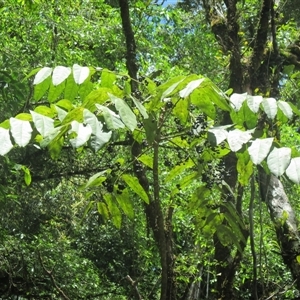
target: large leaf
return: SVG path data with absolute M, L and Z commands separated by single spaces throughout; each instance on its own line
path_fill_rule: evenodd
M 30 111 L 33 121 L 38 132 L 44 137 L 46 136 L 54 130 L 54 120 L 46 116 L 40 114 L 33 111 Z
M 6 129 L 0 127 L 0 142 L 1 140 L 0 147 L 0 155 L 6 155 L 13 147 L 12 143 L 11 143 L 9 131 L 10 130 Z
M 124 123 L 123 123 L 118 115 L 114 112 L 105 106 L 99 105 L 100 104 L 96 104 L 97 109 L 99 109 L 99 111 L 103 113 L 103 115 L 105 122 L 106 125 L 109 130 L 113 130 L 126 127 L 125 126 Z
M 192 159 L 188 159 L 188 160 L 180 164 L 175 166 L 169 173 L 165 179 L 165 182 L 169 182 L 177 176 L 181 174 L 186 170 L 194 166 L 195 164 Z
M 181 98 L 185 98 L 189 96 L 205 79 L 206 78 L 202 78 L 200 79 L 194 80 L 188 83 L 186 87 L 178 93 Z
M 267 114 L 268 118 L 273 119 L 274 119 L 277 113 L 277 109 L 278 109 L 276 100 L 273 98 L 266 98 L 262 101 L 262 105 L 266 114 Z
M 286 170 L 286 174 L 290 180 L 297 184 L 300 184 L 300 157 L 295 157 L 297 158 L 292 158 L 288 167 Z
M 235 111 L 239 111 L 242 106 L 243 102 L 247 99 L 247 93 L 241 94 L 239 94 L 235 93 L 231 95 L 230 99 L 230 103 L 232 107 Z
M 103 69 L 101 75 L 101 84 L 100 82 L 101 87 L 112 88 L 116 80 L 116 74 L 111 71 L 107 69 Z
M 33 84 L 36 85 L 40 84 L 42 82 L 51 75 L 52 71 L 52 68 L 46 67 L 45 67 L 40 70 L 39 70 L 34 79 L 34 80 Z
M 123 99 L 121 99 L 111 94 L 108 94 L 113 103 L 114 103 L 117 110 L 118 111 L 122 121 L 131 131 L 135 131 L 134 130 L 137 126 L 137 120 L 135 115 L 130 108 Z
M 286 102 L 279 100 L 277 103 L 279 108 L 288 119 L 291 119 L 293 116 L 293 111 L 290 105 Z
M 56 86 L 60 84 L 68 78 L 71 73 L 71 68 L 62 66 L 58 66 L 54 68 L 52 76 L 52 82 L 54 86 Z
M 22 147 L 25 147 L 29 142 L 31 138 L 32 129 L 29 121 L 24 121 L 14 118 L 10 118 L 10 122 L 11 130 L 10 128 L 13 137 L 16 143 L 17 144 Z
M 233 152 L 236 152 L 242 148 L 243 144 L 247 143 L 252 137 L 251 135 L 251 131 L 242 131 L 238 129 L 233 129 L 235 130 L 229 131 L 227 138 L 228 143 L 230 148 Z
M 268 155 L 273 142 L 273 138 L 268 138 L 264 139 L 257 139 L 253 141 L 251 145 L 248 149 L 252 162 L 257 165 L 261 163 L 267 156 Z
M 256 96 L 248 95 L 247 98 L 247 102 L 248 106 L 252 112 L 257 113 L 259 109 L 260 105 L 263 100 L 262 96 Z
M 92 131 L 91 144 L 92 148 L 96 151 L 97 151 L 106 143 L 110 140 L 112 132 L 103 132 L 102 127 L 103 129 L 103 127 L 102 123 L 98 121 L 97 117 L 87 109 L 84 109 L 83 114 L 84 119 L 85 123 L 91 126 Z
M 186 124 L 189 112 L 188 110 L 189 106 L 188 100 L 186 99 L 178 99 L 180 100 L 176 100 L 176 102 L 175 106 L 172 111 L 173 114 L 180 120 L 181 124 Z
M 135 105 L 136 106 L 143 117 L 145 119 L 149 118 L 148 114 L 146 110 L 146 109 L 141 102 L 130 95 Z
M 112 219 L 113 224 L 118 228 L 122 227 L 121 226 L 122 216 L 120 211 L 116 203 L 115 199 L 113 199 L 112 194 L 108 194 L 108 193 L 103 196 L 103 197 L 106 203 L 110 214 Z
M 88 77 L 90 73 L 90 69 L 88 67 L 84 67 L 77 65 L 79 64 L 74 64 L 73 67 L 73 76 L 75 83 L 79 85 L 83 83 Z
M 223 142 L 223 141 L 227 139 L 228 133 L 228 132 L 229 131 L 225 130 L 233 125 L 224 125 L 226 126 L 221 126 L 213 127 L 208 130 L 208 139 L 215 144 L 218 145 Z
M 89 139 L 92 133 L 92 129 L 90 125 L 88 123 L 86 126 L 83 124 L 76 121 L 72 121 L 71 124 L 71 128 L 69 132 L 69 134 L 74 132 L 75 134 L 76 132 L 76 137 L 70 139 L 70 142 L 73 147 L 76 148 L 83 146 Z
M 291 149 L 286 147 L 281 147 L 283 148 L 274 148 L 267 158 L 267 164 L 271 172 L 276 176 L 281 176 L 286 170 L 290 162 L 291 158 Z
M 216 110 L 214 105 L 208 93 L 205 97 L 205 95 L 203 95 L 203 89 L 199 88 L 197 88 L 191 93 L 190 97 L 191 103 L 195 105 L 204 113 L 209 117 L 212 119 L 215 119 L 216 114 Z
M 140 196 L 142 200 L 149 204 L 149 199 L 147 194 L 143 188 L 140 184 L 138 179 L 137 178 L 132 176 L 128 174 L 124 174 L 123 176 L 122 174 L 122 178 L 126 183 L 136 194 Z
M 129 194 L 128 188 L 126 188 L 121 191 L 119 190 L 118 189 L 116 193 L 114 193 L 116 199 L 119 205 L 123 211 L 125 215 L 132 219 L 134 218 L 134 208 L 132 199 Z

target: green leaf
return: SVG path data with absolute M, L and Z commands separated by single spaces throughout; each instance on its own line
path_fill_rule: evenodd
M 214 105 L 210 98 L 211 97 L 204 97 L 202 92 L 201 88 L 193 91 L 190 96 L 191 103 L 195 105 L 205 114 L 212 119 L 215 119 L 216 115 L 216 110 Z
M 251 160 L 249 160 L 249 156 L 247 152 L 244 152 L 243 155 L 239 155 L 238 158 L 237 165 L 238 177 L 238 181 L 244 186 L 248 185 L 249 181 L 250 178 L 253 173 L 253 164 Z
M 261 163 L 267 156 L 268 155 L 271 148 L 273 142 L 273 138 L 267 138 L 263 139 L 257 139 L 253 141 L 252 142 L 251 146 L 248 149 L 252 162 L 257 165 Z
M 49 87 L 51 83 L 51 77 L 48 77 L 40 83 L 35 86 L 34 89 L 34 93 L 33 97 L 35 101 L 39 101 L 45 94 Z
M 296 258 L 297 261 L 300 265 L 300 255 L 297 255 Z
M 176 98 L 176 101 L 175 106 L 172 111 L 173 115 L 179 119 L 181 123 L 181 124 L 185 125 L 186 124 L 189 113 L 188 109 L 189 107 L 189 103 L 188 99 L 181 99 L 177 100 Z
M 0 147 L 0 155 L 4 156 L 5 155 L 13 148 L 13 146 L 11 142 L 10 137 L 9 130 L 0 127 L 0 142 L 1 140 Z
M 106 203 L 110 214 L 112 219 L 113 224 L 119 229 L 121 227 L 122 217 L 121 213 L 115 202 L 115 201 L 112 196 L 112 194 L 108 194 L 108 193 L 103 196 L 103 197 Z
M 283 148 L 274 148 L 267 158 L 267 163 L 268 167 L 272 173 L 276 176 L 280 176 L 285 172 L 287 168 L 290 163 L 291 157 L 291 149 L 286 147 L 281 147 Z
M 188 160 L 180 164 L 175 166 L 169 173 L 166 177 L 165 180 L 166 183 L 169 182 L 177 176 L 184 172 L 186 170 L 194 166 L 195 165 L 193 161 L 194 160 L 189 159 Z
M 85 98 L 82 106 L 91 111 L 95 111 L 96 109 L 95 104 L 102 104 L 106 102 L 109 98 L 108 93 L 112 92 L 111 89 L 102 87 L 89 93 Z
M 277 109 L 278 109 L 276 100 L 273 98 L 266 98 L 262 101 L 262 105 L 265 112 L 270 119 L 274 119 L 277 113 Z
M 116 80 L 116 75 L 112 71 L 105 69 L 103 69 L 101 75 L 101 84 L 100 82 L 101 87 L 112 88 Z
M 232 229 L 222 224 L 221 224 L 217 226 L 217 230 L 216 231 L 219 239 L 221 243 L 225 246 L 227 246 L 231 244 L 232 243 L 235 245 L 240 253 L 244 253 L 243 252 L 238 239 L 233 232 Z
M 242 131 L 238 129 L 234 129 L 234 130 L 228 132 L 227 140 L 230 148 L 233 152 L 236 152 L 242 148 L 243 144 L 247 143 L 252 137 L 251 135 L 252 131 Z
M 126 188 L 121 191 L 121 193 L 118 189 L 114 194 L 119 205 L 123 211 L 125 215 L 132 219 L 134 218 L 134 210 L 133 203 L 129 194 L 129 192 L 127 188 Z
M 102 176 L 108 172 L 108 170 L 104 170 L 104 171 L 99 172 L 90 177 L 88 181 L 83 187 L 85 189 L 90 187 L 94 187 L 99 186 L 106 180 L 106 177 L 104 176 Z
M 138 159 L 140 161 L 145 165 L 152 169 L 153 169 L 153 157 L 145 154 L 141 155 Z
M 132 131 L 137 127 L 137 120 L 135 115 L 130 108 L 123 99 L 121 99 L 111 94 L 109 94 L 109 96 L 113 103 L 114 103 L 117 110 L 120 116 L 123 123 Z
M 135 105 L 136 106 L 143 117 L 145 119 L 149 118 L 148 114 L 145 107 L 144 107 L 140 101 L 136 99 L 132 96 L 130 94 L 130 96 L 133 101 Z
M 64 94 L 64 98 L 69 100 L 72 101 L 73 101 L 78 94 L 79 89 L 79 85 L 75 83 L 74 76 L 69 76 L 66 81 L 65 83 Z M 80 80 L 80 78 L 76 78 L 79 80 Z M 59 104 L 57 103 L 56 103 L 57 105 Z
M 37 106 L 34 110 L 34 112 L 35 112 L 42 115 L 46 116 L 50 118 L 54 118 L 54 117 L 56 114 L 55 108 L 54 110 L 53 107 L 49 108 L 48 106 L 40 105 L 41 106 Z
M 41 83 L 46 79 L 52 74 L 52 68 L 47 67 L 43 67 L 45 68 L 40 69 L 35 76 L 33 84 L 36 85 L 37 85 Z
M 38 132 L 44 137 L 51 133 L 54 129 L 54 120 L 50 118 L 40 114 L 33 111 L 30 111 L 33 121 Z
M 30 171 L 26 166 L 22 166 L 22 170 L 24 171 L 24 180 L 27 186 L 29 186 L 32 180 Z
M 70 67 L 58 66 L 54 68 L 52 76 L 52 82 L 54 86 L 56 86 L 60 84 L 66 80 L 69 76 L 71 73 L 71 69 Z
M 28 144 L 31 138 L 32 129 L 29 121 L 24 121 L 13 118 L 10 118 L 10 129 L 13 137 L 17 145 L 24 147 Z
M 90 69 L 88 67 L 84 67 L 77 65 L 79 64 L 74 64 L 73 67 L 73 76 L 75 83 L 79 85 L 83 83 L 89 76 L 90 72 Z
M 148 119 L 144 119 L 143 122 L 144 127 L 148 143 L 151 145 L 154 141 L 156 136 L 157 130 L 157 122 L 153 114 L 150 114 L 149 118 Z
M 107 221 L 109 218 L 109 211 L 108 213 L 107 205 L 105 203 L 101 202 L 97 202 L 97 208 L 98 212 L 104 219 L 105 220 Z
M 132 176 L 128 174 L 124 174 L 123 176 L 122 174 L 122 178 L 126 183 L 136 194 L 140 196 L 142 200 L 148 204 L 149 204 L 149 199 L 147 194 L 143 188 L 140 184 L 138 179 L 137 178 Z
M 288 178 L 292 181 L 297 184 L 300 184 L 300 157 L 295 157 L 297 158 L 292 158 L 288 167 L 286 170 L 286 174 Z
M 74 107 L 71 101 L 70 101 L 66 99 L 61 99 L 63 100 L 58 101 L 55 105 L 67 111 L 69 111 L 73 109 Z

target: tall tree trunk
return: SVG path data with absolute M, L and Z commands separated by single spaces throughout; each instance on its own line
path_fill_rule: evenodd
M 281 182 L 275 175 L 267 175 L 262 167 L 259 167 L 259 184 L 261 193 L 261 197 L 268 207 L 270 215 L 274 225 L 283 260 L 286 265 L 290 270 L 295 281 L 297 287 L 300 291 L 300 265 L 296 259 L 297 255 L 300 255 L 300 237 L 297 225 L 297 221 L 293 209 L 290 204 Z
M 158 159 L 160 138 L 159 132 L 156 132 L 156 136 L 153 145 L 154 156 L 153 171 L 153 186 L 154 192 L 150 195 L 149 188 L 149 182 L 146 174 L 146 170 L 137 159 L 143 153 L 142 145 L 135 141 L 133 141 L 132 154 L 134 161 L 133 169 L 136 176 L 149 198 L 149 204 L 145 204 L 145 211 L 148 224 L 152 230 L 159 252 L 162 271 L 161 272 L 161 293 L 160 300 L 176 300 L 176 284 L 174 268 L 173 242 L 172 229 L 172 215 L 173 211 L 171 208 L 165 219 L 161 205 L 160 196 L 159 173 Z M 131 90 L 134 95 L 138 97 L 138 75 L 137 77 L 138 67 L 136 57 L 136 46 L 135 39 L 131 24 L 128 0 L 119 0 L 120 9 L 123 29 L 126 41 L 126 64 L 131 80 Z

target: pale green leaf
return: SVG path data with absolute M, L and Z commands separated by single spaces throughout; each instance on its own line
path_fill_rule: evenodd
M 76 133 L 77 136 L 74 138 L 70 139 L 70 142 L 73 147 L 76 148 L 83 146 L 89 139 L 92 133 L 92 130 L 90 125 L 88 123 L 85 127 L 84 124 L 83 124 L 76 121 L 72 121 L 71 124 L 71 128 L 69 132 L 69 134 L 74 133 L 72 132 Z
M 198 88 L 201 83 L 205 80 L 205 78 L 201 78 L 201 79 L 194 80 L 188 83 L 186 87 L 179 92 L 179 96 L 182 98 L 186 98 L 187 97 L 197 88 Z
M 261 163 L 267 156 L 268 155 L 271 148 L 273 142 L 273 138 L 266 138 L 264 139 L 257 139 L 253 141 L 251 145 L 248 149 L 249 154 L 251 159 L 253 163 L 257 165 Z
M 77 64 L 74 64 L 73 67 L 73 75 L 75 83 L 79 85 L 83 83 L 88 77 L 90 73 L 90 70 L 87 66 L 83 67 Z
M 236 152 L 242 148 L 243 144 L 247 143 L 252 137 L 251 132 L 252 131 L 242 131 L 238 129 L 234 129 L 234 130 L 228 132 L 227 140 L 230 148 L 233 152 Z
M 108 94 L 113 103 L 114 103 L 117 110 L 123 123 L 132 131 L 137 127 L 137 120 L 135 115 L 127 104 L 124 100 L 117 97 L 109 93 L 110 94 Z
M 14 118 L 10 118 L 10 124 L 11 128 L 10 129 L 13 137 L 17 145 L 24 147 L 28 144 L 31 138 L 32 129 L 29 121 L 25 121 L 16 119 Z
M 103 115 L 107 128 L 111 130 L 122 128 L 126 127 L 125 126 L 118 115 L 114 112 L 108 108 L 104 106 L 97 104 L 96 105 L 97 109 L 101 112 L 103 113 Z
M 291 149 L 286 147 L 281 147 L 283 148 L 274 148 L 267 158 L 267 163 L 268 167 L 272 173 L 276 176 L 280 176 L 285 172 L 287 168 L 290 163 L 291 157 Z
M 62 122 L 68 113 L 68 112 L 63 109 L 62 110 L 59 106 L 55 106 L 55 108 L 57 112 L 57 116 L 60 121 L 61 122 Z
M 13 148 L 13 144 L 11 143 L 9 131 L 10 130 L 6 129 L 0 127 L 0 142 L 1 140 L 0 147 L 0 155 L 4 156 L 5 155 Z
M 140 161 L 145 165 L 152 169 L 153 167 L 153 157 L 149 155 L 145 154 L 141 155 L 138 159 Z
M 279 100 L 277 103 L 279 108 L 288 119 L 291 119 L 293 116 L 293 111 L 290 105 L 286 102 Z
M 22 170 L 24 171 L 24 180 L 27 186 L 29 186 L 32 180 L 30 171 L 26 166 L 22 166 Z
M 44 137 L 51 133 L 54 129 L 54 120 L 46 116 L 40 114 L 33 111 L 30 111 L 33 121 L 38 132 Z
M 36 85 L 40 84 L 42 82 L 50 76 L 52 72 L 52 68 L 46 67 L 45 67 L 38 71 L 38 72 L 35 76 L 33 84 Z
M 297 184 L 300 184 L 300 157 L 295 157 L 297 158 L 292 158 L 288 167 L 286 170 L 286 174 L 290 180 Z
M 239 94 L 235 93 L 231 95 L 229 100 L 230 100 L 231 107 L 236 111 L 239 111 L 242 106 L 243 102 L 247 99 L 247 93 L 241 94 Z
M 121 226 L 122 216 L 120 211 L 115 201 L 112 196 L 112 194 L 105 194 L 103 197 L 106 203 L 110 214 L 112 219 L 113 224 L 118 228 L 122 227 Z
M 136 106 L 143 117 L 145 119 L 149 118 L 148 114 L 145 107 L 143 105 L 140 101 L 131 96 L 131 98 L 133 101 L 135 105 Z
M 118 192 L 114 193 L 114 194 L 119 205 L 123 211 L 125 215 L 132 219 L 134 218 L 134 208 L 132 199 L 129 194 L 129 192 L 127 188 L 126 188 L 121 191 L 123 192 Z
M 181 174 L 186 170 L 194 166 L 195 164 L 192 159 L 188 159 L 188 160 L 180 164 L 175 166 L 169 173 L 166 177 L 165 180 L 165 182 L 169 182 L 177 176 Z
M 68 78 L 71 73 L 71 68 L 62 66 L 58 66 L 54 68 L 52 76 L 52 82 L 54 86 L 56 86 L 60 84 L 65 80 Z
M 262 100 L 262 105 L 266 114 L 267 114 L 268 118 L 273 119 L 274 119 L 277 113 L 277 109 L 278 109 L 276 100 L 273 98 L 266 98 Z
M 262 96 L 256 96 L 248 95 L 247 98 L 247 102 L 248 106 L 252 112 L 257 113 L 259 109 L 260 105 L 263 100 Z

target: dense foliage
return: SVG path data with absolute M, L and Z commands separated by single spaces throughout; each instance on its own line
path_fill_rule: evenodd
M 176 6 L 161 5 L 158 1 L 73 1 L 68 5 L 60 1 L 0 1 L 1 16 L 0 101 L 0 157 L 2 168 L 0 175 L 1 218 L 0 223 L 0 294 L 3 299 L 181 299 L 294 299 L 299 296 L 300 280 L 300 250 L 297 220 L 300 173 L 300 161 L 298 127 L 299 105 L 297 100 L 299 80 L 297 25 L 292 18 L 298 15 L 279 1 L 262 0 L 262 7 L 254 1 L 182 1 Z

